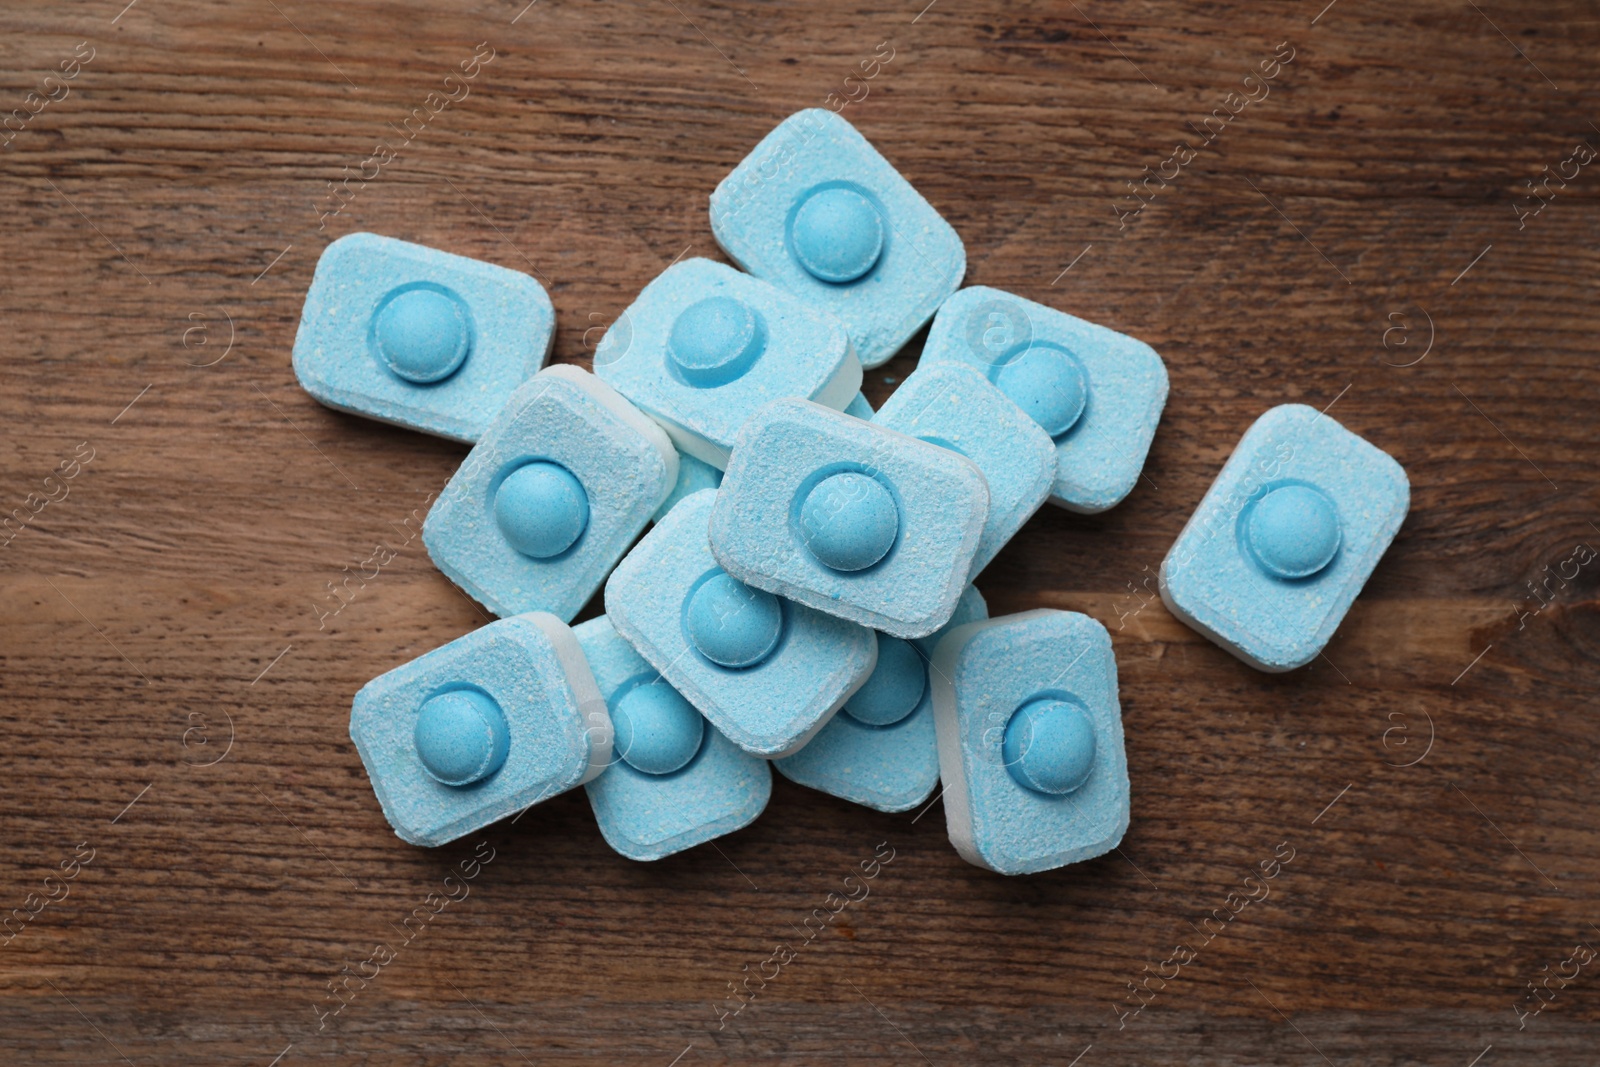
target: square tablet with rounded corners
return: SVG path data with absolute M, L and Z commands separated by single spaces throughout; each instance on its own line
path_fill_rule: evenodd
M 1098 622 L 1082 614 L 1043 609 L 956 627 L 941 640 L 933 656 L 934 709 L 947 825 L 952 844 L 967 862 L 1004 874 L 1036 873 L 1095 857 L 1115 848 L 1130 822 L 1129 786 L 1115 662 L 1108 632 Z
M 958 453 L 802 400 L 781 400 L 764 407 L 743 427 L 717 497 L 711 525 L 711 545 L 718 562 L 739 581 L 905 640 L 925 636 L 946 624 L 968 579 L 989 512 L 989 491 L 978 467 Z
M 941 307 L 924 346 L 922 365 L 956 361 L 976 368 L 1033 418 L 1055 442 L 1058 467 L 1050 501 L 1075 512 L 1096 513 L 1113 507 L 1131 492 L 1140 475 L 1168 394 L 1168 377 L 1163 361 L 1151 346 L 1126 335 L 994 288 L 977 286 L 959 291 Z
M 603 837 L 618 853 L 640 862 L 657 860 L 745 827 L 762 813 L 772 792 L 769 762 L 746 753 L 724 737 L 622 638 L 604 615 L 573 628 L 614 723 L 614 750 L 605 772 L 584 785 Z
M 554 308 L 537 279 L 506 268 L 372 233 L 354 233 L 334 241 L 321 254 L 305 301 L 293 348 L 293 367 L 302 386 L 321 403 L 336 409 L 463 442 L 476 442 L 517 387 L 541 368 L 550 353 L 555 327 Z
M 774 768 L 795 783 L 888 813 L 910 810 L 927 800 L 939 781 L 939 764 L 932 704 L 929 658 L 939 638 L 951 628 L 988 617 L 985 602 L 975 587 L 967 587 L 948 626 L 928 637 L 909 642 L 880 634 L 878 660 L 871 678 L 797 754 L 773 761 Z
M 354 697 L 349 731 L 387 820 L 401 838 L 415 845 L 440 846 L 583 783 L 602 773 L 612 749 L 612 726 L 576 638 L 565 624 L 546 612 L 496 621 L 371 680 Z
M 1056 479 L 1057 451 L 1049 436 L 1024 412 L 977 371 L 961 364 L 935 364 L 921 366 L 903 381 L 872 420 L 876 424 L 956 452 L 973 461 L 983 475 L 989 491 L 989 511 L 969 578 L 975 578 L 1048 498 Z
M 607 615 L 618 632 L 722 733 L 750 754 L 770 759 L 798 751 L 868 677 L 876 661 L 876 642 L 870 630 L 749 587 L 728 575 L 712 556 L 708 538 L 709 517 L 720 490 L 706 490 L 684 499 L 628 553 L 604 587 Z
M 874 368 L 893 356 L 959 286 L 967 265 L 962 239 L 940 215 L 849 122 L 827 109 L 807 109 L 790 116 L 772 130 L 711 194 L 711 227 L 720 246 L 741 268 L 831 312 L 845 323 L 862 366 Z
M 841 410 L 858 394 L 862 375 L 843 324 L 833 316 L 775 286 L 706 258 L 677 262 L 651 281 L 604 335 L 594 354 L 595 373 L 663 426 L 679 449 L 720 470 L 726 467 L 730 447 L 741 425 L 752 413 L 775 398 L 799 397 Z
M 603 382 L 577 367 L 561 364 L 545 370 L 518 389 L 435 501 L 424 522 L 423 540 L 430 557 L 444 574 L 496 615 L 507 616 L 539 609 L 570 621 L 588 601 L 666 497 L 676 482 L 678 457 L 664 431 Z
M 1398 532 L 1409 509 L 1409 481 L 1402 467 L 1391 456 L 1311 407 L 1291 404 L 1274 407 L 1262 415 L 1246 432 L 1161 564 L 1160 590 L 1164 603 L 1178 618 L 1251 666 L 1273 673 L 1292 670 L 1313 660 L 1324 648 Z

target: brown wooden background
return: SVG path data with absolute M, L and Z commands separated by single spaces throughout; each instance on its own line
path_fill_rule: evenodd
M 20 507 L 83 442 L 94 457 L 0 554 L 4 750 L 0 791 L 0 908 L 35 909 L 45 876 L 93 849 L 93 860 L 0 951 L 0 1062 L 52 1064 L 860 1064 L 1589 1065 L 1600 1037 L 1600 961 L 1589 965 L 1534 1016 L 1528 986 L 1600 939 L 1596 559 L 1562 582 L 1577 545 L 1598 546 L 1600 162 L 1542 188 L 1543 211 L 1518 221 L 1528 185 L 1600 139 L 1594 5 L 1352 0 L 1259 3 L 927 1 L 850 3 L 308 0 L 90 0 L 0 11 L 0 112 L 19 107 L 85 41 L 94 57 L 0 153 L 4 185 L 0 512 Z M 1132 826 L 1118 854 L 1041 876 L 1005 880 L 964 864 L 946 843 L 941 812 L 887 817 L 778 781 L 769 811 L 749 830 L 651 866 L 622 860 L 603 845 L 581 790 L 483 834 L 496 858 L 407 945 L 399 927 L 478 841 L 423 852 L 387 829 L 346 733 L 350 697 L 365 680 L 484 622 L 412 543 L 320 631 L 313 605 L 443 485 L 464 448 L 324 410 L 296 386 L 288 353 L 318 253 L 335 235 L 369 229 L 538 273 L 558 307 L 557 359 L 584 363 L 601 326 L 680 253 L 715 256 L 706 203 L 712 186 L 785 114 L 826 101 L 886 41 L 895 55 L 843 111 L 962 233 L 972 282 L 1002 287 L 1148 339 L 1168 360 L 1172 392 L 1142 483 L 1125 504 L 1095 519 L 1050 510 L 1034 519 L 978 583 L 997 614 L 1048 605 L 1089 612 L 1114 629 L 1134 791 Z M 1136 596 L 1245 427 L 1271 404 L 1313 403 L 1398 457 L 1413 478 L 1412 514 L 1324 659 L 1287 677 L 1254 673 Z M 1111 205 L 1286 40 L 1296 58 L 1125 231 Z M 896 851 L 865 902 L 852 905 L 720 1032 L 715 1009 L 881 841 Z M 1120 1030 L 1117 1006 L 1282 841 L 1296 852 L 1272 886 Z M 318 206 L 483 41 L 495 50 L 470 87 L 321 230 Z M 382 944 L 396 956 L 319 1032 L 328 981 Z M 913 366 L 919 341 L 867 380 L 876 402 Z

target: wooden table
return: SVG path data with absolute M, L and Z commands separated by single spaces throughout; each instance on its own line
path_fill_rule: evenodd
M 810 4 L 481 0 L 466 4 L 97 0 L 0 14 L 5 146 L 3 484 L 14 519 L 0 561 L 5 738 L 0 820 L 12 936 L 0 951 L 0 1062 L 24 1064 L 823 1064 L 1590 1065 L 1600 1033 L 1600 946 L 1596 591 L 1600 190 L 1593 6 L 1447 3 L 1002 3 Z M 289 353 L 316 257 L 334 236 L 370 229 L 535 273 L 558 307 L 557 360 L 585 363 L 603 327 L 673 259 L 719 255 L 708 226 L 708 192 L 778 120 L 809 106 L 840 107 L 965 238 L 969 282 L 1007 289 L 1147 339 L 1167 360 L 1172 394 L 1140 485 L 1122 506 L 1092 519 L 1049 509 L 1028 524 L 979 582 L 995 614 L 1045 606 L 1088 612 L 1113 629 L 1134 794 L 1131 830 L 1116 853 L 1043 876 L 1005 879 L 966 865 L 948 845 L 941 810 L 887 817 L 778 780 L 768 812 L 748 830 L 653 865 L 624 861 L 603 844 L 581 790 L 454 845 L 423 852 L 389 832 L 346 732 L 351 695 L 367 680 L 486 621 L 430 564 L 413 531 L 465 448 L 323 409 L 296 385 Z M 1150 603 L 1146 583 L 1242 431 L 1268 406 L 1314 404 L 1401 460 L 1413 481 L 1410 518 L 1323 658 L 1285 677 L 1248 669 Z M 892 855 L 862 899 L 808 941 L 800 924 L 873 855 Z M 1197 927 L 1272 856 L 1293 855 L 1259 899 L 1204 942 Z M 382 542 L 398 554 L 320 626 L 318 607 Z M 914 366 L 921 339 L 866 380 L 877 402 Z M 732 982 L 760 994 L 718 1028 Z

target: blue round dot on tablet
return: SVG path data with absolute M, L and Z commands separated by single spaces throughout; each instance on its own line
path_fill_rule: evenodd
M 795 214 L 791 226 L 791 240 L 794 253 L 806 271 L 823 281 L 838 284 L 852 282 L 869 272 L 881 257 L 884 241 L 884 223 L 878 208 L 870 199 L 851 189 L 839 186 L 827 186 L 811 192 Z
M 519 467 L 505 478 L 495 493 L 494 512 L 497 525 L 515 551 L 532 558 L 545 559 L 560 555 L 576 542 L 588 525 L 589 507 L 587 495 L 578 479 L 562 466 L 548 461 L 534 461 Z
M 994 383 L 1053 438 L 1062 436 L 1080 420 L 1088 400 L 1088 381 L 1082 365 L 1075 356 L 1065 350 L 1051 347 L 1033 347 L 1000 367 Z
M 1082 709 L 1073 703 L 1056 699 L 1042 698 L 1028 702 L 1015 712 L 1006 728 L 1003 743 L 1003 757 L 1013 779 L 1027 788 L 1050 796 L 1072 793 L 1086 781 L 1092 769 L 1096 752 L 1096 739 L 1092 724 Z
M 783 621 L 781 606 L 773 594 L 752 588 L 719 571 L 694 590 L 687 608 L 686 624 L 689 636 L 698 651 L 710 661 L 726 668 L 743 668 L 757 665 L 770 654 L 782 635 Z
M 704 387 L 726 384 L 743 375 L 765 348 L 767 338 L 764 322 L 756 309 L 730 296 L 711 296 L 694 303 L 679 314 L 670 331 L 668 353 L 676 367 L 691 384 Z
M 418 384 L 435 383 L 453 374 L 467 357 L 472 341 L 472 330 L 467 311 L 458 299 L 445 292 L 430 287 L 411 287 L 390 294 L 378 309 L 373 325 L 372 339 L 378 354 L 391 371 L 403 379 Z
M 905 719 L 921 702 L 927 683 L 927 674 L 922 657 L 909 642 L 883 634 L 877 634 L 878 657 L 876 667 L 865 684 L 848 699 L 843 710 L 853 718 L 865 724 L 879 727 L 892 725 Z
M 807 549 L 823 564 L 836 571 L 853 572 L 871 567 L 884 557 L 893 545 L 899 531 L 899 512 L 893 497 L 883 485 L 867 475 L 846 471 L 826 477 L 811 488 L 801 506 L 799 518 Z
M 413 739 L 419 757 L 427 774 L 445 785 L 461 787 L 486 779 L 502 768 L 509 751 L 509 730 L 504 713 L 492 698 L 479 690 L 461 689 L 437 694 L 422 705 L 414 730 Z
M 1254 503 L 1246 522 L 1248 545 L 1257 562 L 1270 574 L 1281 579 L 1297 579 L 1309 577 L 1324 569 L 1338 551 L 1342 538 L 1340 519 L 1332 500 L 1319 489 L 1307 485 L 1289 484 L 1273 489 Z
M 614 745 L 619 757 L 636 770 L 651 775 L 669 774 L 686 766 L 699 750 L 704 736 L 704 721 L 700 713 L 666 682 L 658 681 L 630 689 L 611 711 L 615 735 Z

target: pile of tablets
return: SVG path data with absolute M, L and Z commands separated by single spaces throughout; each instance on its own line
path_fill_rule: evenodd
M 966 256 L 957 233 L 855 129 L 833 112 L 806 110 L 781 123 L 711 194 L 711 228 L 738 269 L 700 258 L 673 264 L 644 289 L 597 346 L 593 371 L 545 364 L 555 329 L 552 303 L 536 280 L 513 271 L 369 233 L 336 240 L 319 260 L 294 348 L 295 372 L 323 404 L 475 445 L 428 513 L 422 540 L 439 570 L 501 619 L 374 679 L 355 696 L 350 730 L 386 817 L 405 841 L 437 846 L 582 784 L 607 843 L 633 859 L 654 860 L 749 825 L 768 804 L 772 767 L 798 783 L 886 812 L 909 811 L 942 790 L 950 838 L 965 860 L 1008 875 L 1051 869 L 1113 849 L 1129 825 L 1129 789 L 1114 655 L 1106 628 L 1084 614 L 1042 609 L 992 620 L 972 580 L 1044 502 L 1087 514 L 1116 506 L 1137 482 L 1167 396 L 1167 371 L 1153 348 L 1128 336 L 992 288 L 960 288 Z M 1408 507 L 1408 480 L 1395 460 L 1317 411 L 1289 404 L 1266 412 L 1246 434 L 1161 566 L 1161 595 L 1179 618 L 1258 669 L 1288 671 L 1317 656 L 1395 535 Z M 876 413 L 859 394 L 863 370 L 884 362 L 932 319 L 920 364 Z M 603 584 L 606 615 L 567 626 Z

